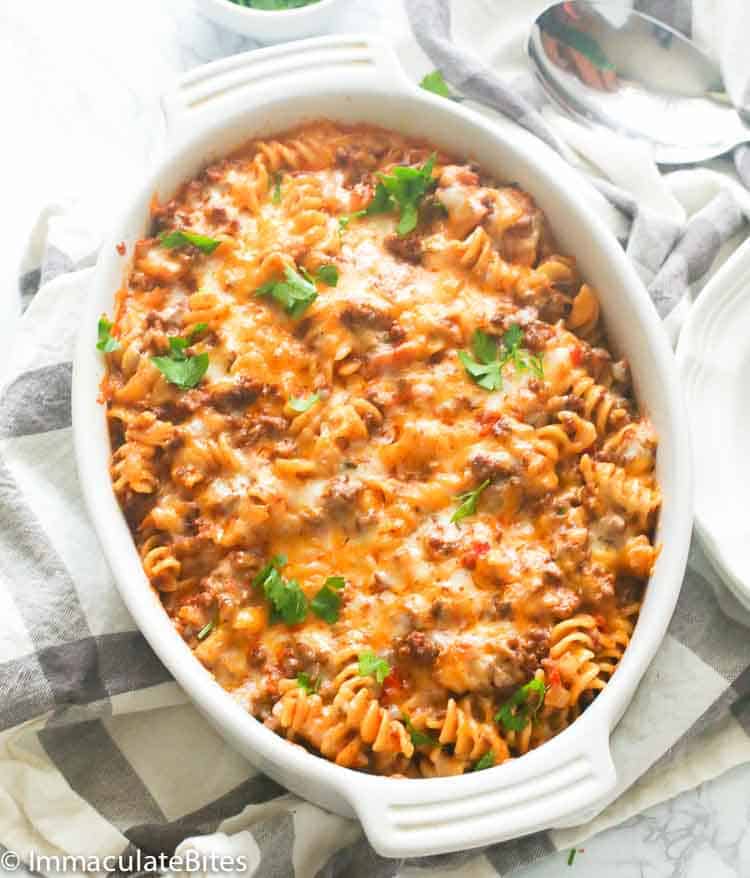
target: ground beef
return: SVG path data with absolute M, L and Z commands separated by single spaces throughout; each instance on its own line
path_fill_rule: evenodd
M 270 395 L 272 391 L 271 386 L 247 376 L 240 376 L 232 386 L 215 390 L 211 396 L 211 404 L 220 411 L 243 409 L 251 405 L 260 397 Z
M 359 303 L 355 302 L 346 306 L 342 311 L 339 317 L 340 322 L 349 330 L 356 331 L 363 329 L 371 329 L 389 331 L 394 323 L 393 319 L 387 314 L 366 303 Z
M 432 664 L 440 653 L 440 647 L 427 635 L 420 631 L 413 631 L 406 636 L 394 639 L 393 644 L 394 651 L 399 658 L 405 660 L 412 660 L 418 663 Z
M 642 601 L 644 592 L 646 587 L 644 582 L 630 577 L 623 577 L 617 581 L 615 588 L 616 599 L 618 608 Z
M 454 526 L 449 527 L 436 521 L 431 523 L 424 536 L 424 543 L 426 555 L 429 560 L 437 561 L 455 554 L 460 546 L 461 542 L 461 537 Z
M 238 442 L 242 445 L 252 445 L 264 439 L 269 438 L 283 434 L 287 430 L 288 423 L 285 418 L 263 415 L 251 419 L 245 427 L 240 431 Z
M 414 264 L 419 264 L 422 258 L 423 250 L 422 240 L 418 233 L 415 231 L 403 236 L 392 234 L 387 236 L 384 242 L 386 249 L 398 258 Z
M 514 457 L 507 452 L 502 450 L 496 452 L 478 451 L 473 453 L 469 462 L 475 477 L 481 482 L 488 479 L 495 480 L 508 477 L 518 472 L 518 463 Z
M 572 394 L 556 396 L 550 398 L 546 406 L 546 410 L 550 413 L 555 413 L 563 411 L 572 412 L 579 415 L 584 414 L 585 408 L 584 400 L 580 397 Z
M 335 157 L 337 166 L 345 171 L 345 180 L 349 185 L 353 185 L 369 177 L 377 166 L 380 159 L 387 149 L 386 145 L 381 146 L 376 144 L 374 148 L 369 149 L 361 148 L 354 145 L 337 147 Z
M 549 630 L 540 626 L 529 628 L 522 641 L 520 647 L 520 664 L 530 677 L 539 667 L 543 658 L 547 657 L 549 650 Z
M 326 513 L 334 518 L 343 519 L 350 515 L 357 498 L 363 489 L 362 483 L 358 480 L 352 479 L 347 475 L 342 475 L 331 480 L 323 495 L 323 506 Z
M 565 619 L 570 617 L 579 609 L 581 602 L 581 598 L 575 591 L 563 586 L 546 591 L 542 600 L 544 605 L 555 618 L 560 619 Z
M 546 322 L 540 320 L 537 308 L 533 306 L 527 306 L 510 314 L 500 311 L 491 319 L 492 325 L 505 333 L 513 324 L 521 327 L 524 333 L 523 342 L 523 347 L 532 352 L 538 353 L 546 348 L 547 343 L 555 334 L 555 329 Z

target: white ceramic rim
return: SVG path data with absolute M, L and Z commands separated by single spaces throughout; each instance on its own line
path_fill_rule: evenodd
M 357 813 L 375 850 L 388 857 L 419 856 L 484 845 L 556 825 L 570 825 L 592 816 L 613 792 L 617 780 L 609 749 L 609 737 L 661 642 L 679 594 L 691 533 L 691 468 L 685 419 L 671 349 L 649 297 L 617 242 L 581 199 L 582 180 L 543 144 L 511 123 L 490 121 L 470 110 L 418 89 L 405 79 L 389 46 L 368 36 L 343 35 L 308 40 L 227 58 L 187 75 L 163 101 L 169 126 L 188 140 L 169 153 L 142 189 L 102 251 L 82 325 L 74 366 L 73 419 L 78 473 L 89 512 L 123 598 L 143 634 L 182 687 L 224 736 L 268 774 L 298 793 L 342 814 Z M 542 201 L 563 203 L 569 220 L 585 235 L 591 253 L 606 266 L 621 299 L 618 307 L 633 325 L 633 345 L 639 346 L 663 398 L 665 426 L 659 462 L 661 483 L 669 500 L 660 519 L 659 534 L 664 543 L 632 641 L 613 680 L 576 722 L 549 742 L 521 758 L 485 771 L 452 778 L 403 780 L 362 774 L 336 765 L 289 744 L 251 717 L 213 680 L 177 634 L 149 586 L 111 486 L 108 471 L 109 448 L 103 407 L 95 402 L 103 364 L 93 345 L 98 314 L 109 309 L 124 269 L 114 244 L 133 237 L 134 212 L 143 235 L 150 196 L 181 163 L 196 162 L 196 154 L 218 154 L 232 124 L 253 113 L 283 120 L 287 103 L 340 99 L 342 109 L 330 115 L 355 119 L 360 109 L 355 97 L 364 105 L 382 105 L 381 115 L 400 102 L 416 113 L 410 128 L 427 120 L 460 131 L 522 165 L 536 178 L 531 191 Z M 260 70 L 269 75 L 261 91 L 238 77 Z M 343 84 L 339 59 L 355 59 Z
M 704 338 L 716 327 L 716 321 L 731 319 L 726 310 L 736 298 L 739 287 L 750 288 L 750 239 L 716 272 L 705 286 L 692 306 L 681 330 L 676 353 L 676 361 L 684 385 L 691 421 L 700 418 L 692 394 L 692 387 L 702 378 L 704 358 L 708 355 Z M 694 512 L 696 529 L 704 549 L 725 583 L 745 609 L 750 610 L 750 581 L 733 562 L 730 548 L 727 544 L 727 531 L 722 521 L 713 519 L 710 512 L 713 504 L 702 505 L 700 492 L 696 491 Z M 703 448 L 694 438 L 693 451 L 696 465 L 702 451 L 709 455 L 713 449 Z M 701 434 L 693 430 L 694 437 Z

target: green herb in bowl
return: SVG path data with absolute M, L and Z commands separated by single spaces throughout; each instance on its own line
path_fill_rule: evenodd
M 231 0 L 237 5 L 258 10 L 269 11 L 282 11 L 294 9 L 314 4 L 320 0 Z

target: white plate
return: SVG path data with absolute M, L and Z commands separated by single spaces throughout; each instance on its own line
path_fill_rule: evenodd
M 750 494 L 750 310 L 750 244 L 749 240 L 714 276 L 701 293 L 682 330 L 677 352 L 678 366 L 682 375 L 692 438 L 695 481 L 695 519 L 697 529 L 707 555 L 741 604 L 750 611 L 750 517 L 747 513 L 747 499 Z

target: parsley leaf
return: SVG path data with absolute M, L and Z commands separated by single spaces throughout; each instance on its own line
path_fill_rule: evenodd
M 178 229 L 170 232 L 164 232 L 159 237 L 161 245 L 169 249 L 190 245 L 194 246 L 209 256 L 222 243 L 218 240 L 192 231 L 182 229 Z
M 259 10 L 268 11 L 281 11 L 300 8 L 319 1 L 317 0 L 231 0 L 238 5 Z
M 312 303 L 317 298 L 317 291 L 312 280 L 307 279 L 288 265 L 284 270 L 286 281 L 269 281 L 256 290 L 255 295 L 262 296 L 269 295 L 278 302 L 292 318 L 298 318 Z
M 391 174 L 379 174 L 379 180 L 372 200 L 364 209 L 339 217 L 340 230 L 344 230 L 352 219 L 389 212 L 395 209 L 399 214 L 399 221 L 397 225 L 397 232 L 401 237 L 416 229 L 419 207 L 425 195 L 434 188 L 435 182 L 432 173 L 436 157 L 434 152 L 421 167 L 397 166 L 393 168 Z
M 544 703 L 545 693 L 545 685 L 540 679 L 534 678 L 528 683 L 522 686 L 508 699 L 495 716 L 495 722 L 501 722 L 508 731 L 522 731 L 529 722 L 533 720 Z M 536 697 L 530 704 L 529 699 L 532 694 Z
M 382 684 L 386 677 L 390 674 L 391 668 L 387 661 L 377 656 L 370 649 L 359 654 L 358 659 L 358 671 L 361 676 L 373 676 L 379 684 Z
M 434 737 L 414 727 L 409 717 L 403 713 L 402 720 L 414 746 L 437 746 L 438 742 Z
M 397 233 L 401 236 L 408 234 L 416 228 L 418 217 L 418 208 L 423 198 L 435 185 L 432 173 L 435 161 L 435 154 L 432 154 L 422 167 L 416 168 L 405 166 L 396 166 L 390 175 L 379 174 L 380 182 L 376 191 L 376 201 L 378 197 L 378 191 L 382 186 L 391 201 L 401 214 L 397 227 Z M 380 200 L 384 202 L 384 197 L 381 193 Z
M 290 398 L 288 402 L 289 407 L 294 411 L 298 413 L 303 413 L 309 410 L 315 404 L 320 401 L 320 397 L 318 393 L 314 393 L 306 397 L 300 397 Z
M 170 350 L 168 356 L 152 356 L 152 361 L 167 379 L 171 383 L 183 389 L 189 389 L 197 386 L 208 368 L 209 362 L 208 352 L 189 357 L 185 354 L 185 350 L 194 342 L 195 336 L 206 328 L 207 324 L 203 323 L 196 326 L 187 338 L 176 336 L 169 337 L 168 341 Z
M 313 694 L 317 693 L 320 687 L 320 682 L 319 678 L 311 679 L 307 673 L 302 672 L 297 675 L 297 685 L 301 688 L 308 694 Z
M 253 579 L 252 582 L 253 587 L 261 587 L 263 584 L 274 569 L 278 571 L 287 564 L 287 558 L 283 555 L 276 555 L 271 558 L 269 562 L 259 571 Z
M 495 758 L 493 750 L 489 750 L 476 762 L 471 771 L 477 771 L 486 769 L 495 766 Z
M 108 353 L 119 349 L 120 345 L 119 341 L 111 335 L 111 330 L 113 325 L 103 313 L 98 322 L 98 339 L 95 347 L 101 352 Z
M 303 621 L 306 617 L 308 606 L 307 598 L 296 580 L 285 580 L 280 573 L 280 568 L 285 565 L 287 559 L 283 556 L 274 556 L 253 579 L 253 586 L 262 588 L 273 607 L 272 621 L 279 618 L 288 625 L 294 625 Z
M 205 625 L 198 632 L 196 636 L 198 641 L 202 641 L 207 638 L 216 625 L 216 620 L 212 619 Z
M 496 342 L 486 333 L 480 329 L 476 329 L 472 336 L 472 343 L 473 357 L 465 351 L 459 351 L 458 356 L 467 373 L 478 385 L 489 391 L 501 390 L 503 384 L 502 373 L 504 362 L 498 358 L 498 350 Z
M 339 272 L 337 266 L 333 264 L 326 264 L 319 268 L 316 273 L 316 279 L 330 287 L 336 287 L 339 279 Z
M 200 322 L 194 326 L 188 337 L 188 345 L 194 344 L 197 339 L 197 337 L 201 334 L 208 328 L 208 324 L 204 322 Z
M 542 355 L 533 355 L 521 347 L 524 339 L 523 331 L 518 324 L 512 324 L 503 336 L 502 342 L 504 351 L 504 362 L 511 361 L 518 372 L 530 370 L 539 378 L 544 378 Z
M 274 181 L 272 196 L 272 203 L 276 205 L 280 204 L 282 199 L 281 188 L 282 175 L 278 172 L 276 172 L 273 177 L 273 183 Z
M 209 363 L 209 356 L 205 352 L 195 356 L 179 359 L 169 356 L 155 356 L 151 358 L 153 362 L 169 382 L 177 386 L 181 389 L 190 389 L 196 387 L 207 370 Z
M 429 91 L 437 95 L 448 98 L 452 96 L 449 88 L 440 70 L 434 70 L 423 77 L 419 84 L 422 89 Z
M 519 324 L 513 324 L 504 334 L 500 345 L 490 336 L 481 329 L 476 329 L 472 336 L 472 345 L 473 357 L 465 351 L 459 351 L 458 356 L 467 373 L 478 385 L 489 391 L 500 390 L 503 385 L 502 369 L 510 362 L 518 372 L 530 370 L 539 378 L 544 378 L 542 355 L 533 355 L 521 347 L 523 340 L 523 332 Z
M 338 619 L 342 598 L 339 592 L 345 587 L 345 581 L 343 577 L 339 576 L 333 576 L 327 578 L 325 583 L 314 597 L 310 605 L 313 612 L 319 617 L 330 624 L 335 623 Z
M 483 482 L 475 489 L 458 495 L 458 499 L 462 501 L 458 508 L 455 511 L 450 519 L 451 523 L 458 523 L 465 518 L 476 513 L 479 499 L 484 490 L 489 486 L 490 480 L 488 479 Z
M 354 219 L 361 218 L 367 214 L 367 210 L 363 209 L 358 211 L 340 216 L 338 220 L 339 226 L 339 231 L 342 232 L 346 229 L 350 222 Z

